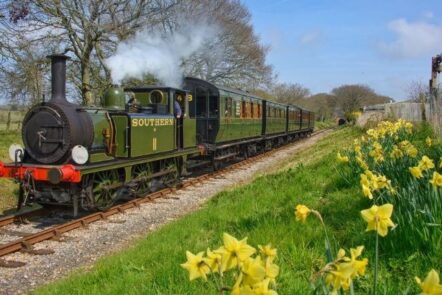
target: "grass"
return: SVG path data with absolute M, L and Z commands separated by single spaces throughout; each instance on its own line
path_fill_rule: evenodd
M 300 153 L 293 158 L 292 166 L 286 165 L 284 171 L 271 175 L 259 177 L 251 184 L 218 194 L 204 205 L 202 209 L 165 226 L 135 243 L 132 247 L 118 254 L 102 258 L 90 271 L 78 270 L 65 279 L 37 289 L 34 294 L 216 294 L 214 290 L 202 281 L 189 282 L 187 272 L 178 265 L 185 261 L 185 251 L 198 252 L 221 245 L 223 231 L 240 238 L 247 236 L 251 245 L 272 243 L 278 250 L 278 263 L 282 269 L 278 280 L 278 294 L 311 294 L 309 279 L 312 272 L 324 264 L 324 238 L 318 221 L 310 217 L 306 224 L 297 223 L 294 218 L 294 205 L 301 203 L 318 210 L 322 213 L 329 231 L 334 237 L 335 247 L 347 248 L 365 245 L 363 256 L 374 262 L 374 235 L 365 233 L 365 225 L 358 212 L 369 204 L 361 195 L 358 187 L 352 187 L 340 180 L 335 168 L 336 150 L 349 144 L 361 132 L 354 128 L 344 128 L 334 132 L 313 147 Z M 398 294 L 408 286 L 410 291 L 417 292 L 414 276 L 424 277 L 430 268 L 442 269 L 441 253 L 433 256 L 413 250 L 396 253 L 383 252 L 381 240 L 380 289 L 382 294 Z M 372 265 L 368 265 L 367 276 L 356 282 L 356 294 L 366 294 L 370 291 L 372 276 Z
M 330 128 L 336 126 L 336 122 L 333 120 L 328 120 L 324 121 L 315 121 L 315 130 L 320 130 Z
M 0 215 L 4 213 L 9 209 L 14 208 L 17 202 L 18 185 L 13 182 L 15 181 L 8 179 L 0 178 Z M 0 131 L 0 160 L 4 162 L 10 162 L 8 152 L 9 146 L 13 143 L 17 143 L 22 144 L 21 135 L 20 131 Z

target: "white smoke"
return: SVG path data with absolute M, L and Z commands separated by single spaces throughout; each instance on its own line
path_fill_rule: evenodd
M 178 30 L 168 34 L 144 30 L 139 32 L 132 38 L 119 44 L 115 54 L 106 60 L 106 65 L 110 68 L 113 82 L 120 85 L 123 79 L 132 78 L 142 79 L 145 74 L 152 74 L 163 83 L 168 86 L 175 87 L 180 87 L 183 76 L 181 65 L 183 61 L 202 48 L 205 43 L 215 36 L 218 30 L 215 26 L 204 24 L 194 25 L 187 24 L 181 25 Z

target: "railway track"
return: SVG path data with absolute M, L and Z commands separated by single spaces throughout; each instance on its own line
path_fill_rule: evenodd
M 169 198 L 176 191 L 202 183 L 206 181 L 223 175 L 239 168 L 246 166 L 287 148 L 299 142 L 298 140 L 275 149 L 249 158 L 225 167 L 216 171 L 211 172 L 195 177 L 184 180 L 177 188 L 165 188 L 147 195 L 141 198 L 137 198 L 121 204 L 116 205 L 105 211 L 86 214 L 83 216 L 63 222 L 61 215 L 55 216 L 55 221 L 49 222 L 45 221 L 47 225 L 39 225 L 42 229 L 32 233 L 3 231 L 5 227 L 13 223 L 22 222 L 40 216 L 45 216 L 51 210 L 45 209 L 41 209 L 25 213 L 7 216 L 0 219 L 0 244 L 2 235 L 8 237 L 7 242 L 0 245 L 0 267 L 15 267 L 24 266 L 23 262 L 12 261 L 1 258 L 17 251 L 23 251 L 32 254 L 40 255 L 53 253 L 50 249 L 36 250 L 32 246 L 46 240 L 62 240 L 62 235 L 67 232 L 80 228 L 86 227 L 90 224 L 100 220 L 105 220 L 113 215 L 123 213 L 131 209 L 140 207 L 144 203 L 154 202 L 156 199 L 165 198 Z M 325 129 L 312 133 L 312 137 L 331 129 Z M 19 238 L 10 240 L 10 236 L 19 236 Z

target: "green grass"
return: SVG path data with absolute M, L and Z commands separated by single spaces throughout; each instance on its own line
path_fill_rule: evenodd
M 141 240 L 124 252 L 103 258 L 89 271 L 79 270 L 62 280 L 36 290 L 36 294 L 217 294 L 211 287 L 199 280 L 189 283 L 187 272 L 178 265 L 185 261 L 185 251 L 198 252 L 221 245 L 223 231 L 240 238 L 247 236 L 251 245 L 272 243 L 278 250 L 278 263 L 282 269 L 278 280 L 278 294 L 311 294 L 309 279 L 312 272 L 324 263 L 324 241 L 319 222 L 310 216 L 306 224 L 297 223 L 294 218 L 294 206 L 300 202 L 320 211 L 323 215 L 329 231 L 334 237 L 335 246 L 347 248 L 365 245 L 363 256 L 374 262 L 374 235 L 365 232 L 365 225 L 358 212 L 369 204 L 361 195 L 359 188 L 349 186 L 337 175 L 335 165 L 336 150 L 348 144 L 361 132 L 354 128 L 343 128 L 323 139 L 315 146 L 298 154 L 293 160 L 296 164 L 277 174 L 260 177 L 250 184 L 233 190 L 220 193 L 204 205 L 202 209 L 165 226 Z M 408 286 L 417 294 L 414 275 L 423 277 L 431 267 L 442 270 L 441 254 L 436 257 L 414 250 L 401 253 L 383 253 L 381 238 L 380 291 L 384 294 L 398 294 Z M 371 285 L 373 265 L 369 264 L 366 277 L 356 282 L 356 294 L 368 294 Z
M 16 207 L 16 198 L 18 191 L 18 185 L 13 182 L 15 181 L 8 179 L 0 178 L 0 214 L 2 214 L 9 209 Z M 4 162 L 10 162 L 8 152 L 9 146 L 13 143 L 17 143 L 22 144 L 21 136 L 21 132 L 17 131 L 0 131 L 0 160 Z
M 335 121 L 333 120 L 327 120 L 325 121 L 315 121 L 315 130 L 320 130 L 329 128 L 333 127 L 337 125 Z

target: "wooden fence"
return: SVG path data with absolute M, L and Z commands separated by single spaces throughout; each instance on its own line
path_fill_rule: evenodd
M 21 111 L 4 110 L 0 110 L 0 130 L 12 131 L 21 129 L 21 126 L 25 112 Z

